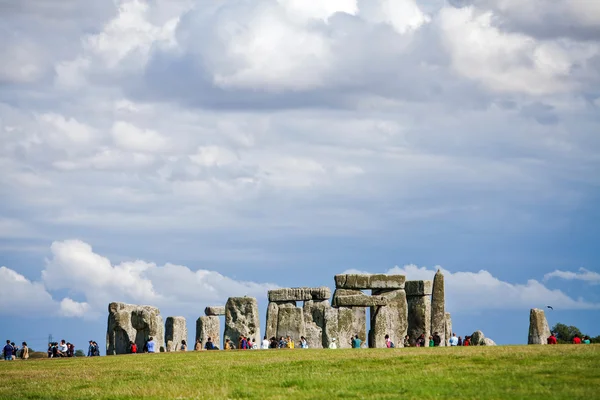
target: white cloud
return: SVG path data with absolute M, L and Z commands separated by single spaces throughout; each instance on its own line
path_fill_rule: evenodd
M 580 268 L 578 272 L 556 270 L 543 276 L 545 281 L 549 280 L 553 278 L 557 278 L 567 280 L 578 280 L 588 282 L 592 284 L 600 284 L 600 273 L 588 270 L 584 268 Z
M 59 305 L 53 300 L 51 295 L 46 290 L 43 284 L 39 282 L 32 282 L 17 272 L 2 265 L 0 268 L 0 284 L 3 288 L 0 291 L 0 313 L 7 315 L 18 315 L 22 316 L 35 315 L 53 315 L 57 314 Z
M 130 123 L 122 121 L 117 121 L 113 126 L 111 132 L 116 145 L 122 149 L 136 152 L 147 152 L 151 153 L 156 152 L 161 152 L 169 149 L 170 145 L 169 139 L 158 132 L 150 129 L 141 129 Z
M 66 298 L 61 301 L 60 306 L 60 311 L 63 316 L 68 317 L 86 317 L 88 312 L 90 308 L 88 304 L 84 302 L 84 303 L 77 302 L 69 298 Z
M 588 302 L 581 298 L 575 299 L 559 290 L 551 290 L 538 281 L 531 279 L 524 283 L 511 283 L 503 281 L 484 270 L 476 272 L 453 272 L 440 268 L 444 274 L 446 305 L 447 312 L 456 313 L 465 313 L 483 311 L 542 308 L 549 304 L 557 310 L 590 309 L 600 309 L 600 304 Z M 399 274 L 404 275 L 410 280 L 432 280 L 438 267 L 431 269 L 410 264 L 403 267 L 395 267 L 385 272 L 387 274 Z M 366 273 L 360 271 L 352 270 L 344 273 Z

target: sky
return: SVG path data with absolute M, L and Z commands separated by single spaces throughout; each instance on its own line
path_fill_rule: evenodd
M 592 336 L 600 335 L 600 4 L 583 0 L 334 0 L 311 2 L 299 0 L 36 0 L 20 1 L 0 0 L 0 241 L 0 315 L 11 323 L 1 325 L 0 334 L 16 342 L 27 340 L 32 348 L 44 348 L 49 334 L 84 348 L 90 338 L 104 344 L 108 302 L 157 305 L 163 317 L 185 315 L 191 341 L 205 306 L 224 304 L 229 296 L 254 296 L 260 301 L 262 330 L 269 288 L 334 285 L 333 275 L 349 271 L 405 274 L 408 279 L 431 279 L 438 268 L 446 275 L 446 309 L 451 313 L 455 332 L 463 336 L 479 329 L 499 344 L 523 344 L 527 341 L 529 309 L 546 307 L 548 322 L 574 325 Z

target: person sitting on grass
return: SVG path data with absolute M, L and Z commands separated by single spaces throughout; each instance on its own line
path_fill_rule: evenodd
M 591 344 L 591 340 L 590 340 L 589 336 L 585 336 L 583 342 L 583 344 Z
M 581 344 L 582 342 L 578 335 L 575 335 L 573 339 L 573 344 Z
M 206 342 L 205 345 L 205 349 L 208 350 L 215 350 L 215 346 L 213 342 L 211 337 L 208 337 Z
M 202 344 L 200 340 L 201 339 L 197 339 L 194 347 L 194 351 L 201 351 L 202 349 Z
M 403 346 L 405 347 L 409 347 L 411 346 L 410 341 L 410 336 L 406 334 L 403 340 Z M 419 347 L 419 343 L 417 339 L 417 344 L 416 342 L 417 347 Z
M 67 357 L 68 355 L 68 348 L 66 344 L 64 339 L 62 339 L 58 347 L 57 351 L 57 355 L 60 357 Z
M 303 336 L 301 336 L 300 341 L 300 348 L 306 349 L 308 348 L 308 344 L 306 338 Z
M 269 347 L 272 349 L 277 349 L 278 347 L 278 342 L 275 336 L 274 336 L 270 338 L 270 343 Z
M 553 344 L 557 344 L 557 339 L 554 333 L 550 333 L 552 334 L 547 338 L 547 344 L 551 345 Z
M 281 350 L 281 348 L 285 348 L 286 346 L 286 342 L 283 336 L 281 336 L 278 343 L 278 346 Z
M 389 348 L 394 348 L 395 346 L 393 342 L 391 340 L 389 335 L 387 333 L 384 338 L 385 339 L 386 347 Z
M 183 340 L 181 341 L 180 350 L 183 351 L 187 351 L 187 344 L 185 340 Z
M 423 334 L 421 334 L 417 340 L 416 344 L 418 348 L 419 347 L 427 347 L 428 344 L 425 338 L 425 335 Z

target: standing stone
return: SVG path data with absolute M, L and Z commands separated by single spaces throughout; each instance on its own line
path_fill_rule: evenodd
M 438 332 L 441 339 L 440 346 L 446 346 L 446 341 L 445 304 L 445 298 L 444 277 L 440 270 L 438 270 L 434 277 L 433 284 L 431 307 L 431 330 L 432 334 Z
M 257 344 L 260 344 L 262 339 L 260 335 L 260 326 L 257 299 L 250 297 L 230 297 L 226 303 L 224 340 L 230 339 L 237 348 L 239 339 L 241 335 L 255 340 Z
M 452 325 L 451 314 L 447 312 L 445 314 L 445 344 L 446 346 L 450 346 L 449 341 L 452 336 Z
M 407 333 L 410 337 L 411 345 L 419 338 L 421 334 L 425 334 L 426 341 L 431 333 L 430 319 L 431 315 L 431 300 L 429 296 L 407 296 L 408 318 L 408 324 Z
M 284 337 L 290 336 L 295 342 L 299 341 L 300 337 L 305 335 L 303 309 L 296 307 L 280 307 L 278 312 L 277 337 Z
M 364 342 L 366 339 L 366 308 L 362 307 L 338 307 L 338 324 L 337 335 L 338 348 L 351 348 L 351 338 L 357 335 Z
M 305 301 L 303 306 L 305 337 L 308 344 L 309 348 L 320 348 L 327 347 L 326 343 L 324 330 L 325 326 L 326 310 L 331 307 L 328 300 L 320 301 L 315 301 L 311 300 L 309 301 Z
M 196 333 L 195 340 L 200 340 L 203 346 L 204 346 L 208 338 L 210 337 L 215 346 L 218 346 L 220 342 L 220 320 L 218 316 L 202 316 L 197 319 L 196 324 Z
M 277 329 L 278 315 L 279 307 L 277 303 L 273 302 L 269 302 L 267 310 L 265 334 L 269 340 L 272 337 L 277 337 Z
M 390 340 L 394 343 L 396 347 L 403 347 L 403 339 L 407 332 L 408 324 L 408 310 L 406 292 L 400 289 L 398 290 L 373 290 L 373 295 L 381 296 L 387 299 L 387 306 L 377 306 L 371 307 L 370 312 L 371 321 L 369 335 L 369 347 L 374 348 L 386 348 L 385 335 L 390 335 Z
M 324 308 L 324 314 L 323 337 L 323 347 L 328 348 L 334 338 L 339 342 L 338 325 L 338 319 L 339 309 L 331 307 L 326 307 L 328 308 Z
M 543 310 L 534 308 L 530 310 L 530 319 L 528 340 L 528 344 L 547 344 L 547 340 L 551 333 Z
M 141 351 L 149 337 L 153 337 L 158 351 L 164 351 L 164 324 L 158 308 L 149 306 L 141 306 L 114 302 L 109 304 L 108 309 L 109 314 L 107 328 L 107 355 L 124 354 L 129 353 L 129 342 L 133 341 Z
M 183 340 L 188 341 L 187 334 L 188 334 L 186 325 L 186 321 L 184 317 L 178 316 L 180 317 L 168 317 L 166 321 L 165 332 L 166 352 L 180 351 L 181 347 L 181 341 Z
M 482 331 L 478 330 L 471 335 L 471 339 L 470 341 L 472 346 L 478 346 L 483 344 L 485 339 L 485 336 Z

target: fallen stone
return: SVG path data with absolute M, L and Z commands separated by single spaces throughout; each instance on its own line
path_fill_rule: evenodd
M 205 308 L 205 315 L 208 316 L 218 316 L 225 315 L 225 307 L 223 306 L 210 306 Z
M 406 278 L 402 275 L 369 274 L 341 274 L 335 276 L 336 289 L 353 289 L 357 290 L 380 289 L 404 289 Z
M 332 305 L 335 307 L 361 307 L 382 306 L 388 304 L 388 299 L 382 296 L 370 296 L 358 290 L 340 289 L 336 289 L 333 296 Z
M 260 326 L 257 299 L 250 297 L 232 297 L 228 299 L 226 304 L 224 340 L 231 339 L 237 348 L 238 342 L 241 335 L 254 340 L 260 345 L 262 339 L 260 335 Z
M 490 346 L 496 346 L 496 344 L 492 339 L 488 338 L 484 338 L 482 342 L 481 341 L 481 345 Z
M 166 321 L 165 328 L 165 334 L 166 350 L 167 352 L 180 351 L 181 349 L 181 344 L 182 340 L 188 341 L 187 334 L 188 334 L 186 325 L 186 321 L 184 317 L 178 316 L 180 317 L 168 317 Z
M 109 313 L 107 331 L 107 355 L 125 354 L 129 353 L 130 345 L 130 341 L 133 341 L 141 351 L 149 337 L 153 337 L 156 344 L 157 351 L 165 351 L 164 338 L 164 324 L 158 308 L 150 306 L 143 306 L 114 302 L 109 304 L 108 309 Z
M 331 296 L 331 291 L 328 287 L 308 288 L 304 287 L 302 288 L 287 288 L 272 290 L 268 291 L 268 298 L 270 302 L 300 301 L 319 300 L 329 300 Z
M 543 310 L 534 308 L 530 310 L 530 319 L 528 340 L 528 344 L 540 344 L 544 345 L 547 344 L 547 340 L 551 333 Z
M 215 346 L 220 346 L 220 320 L 218 316 L 202 316 L 197 319 L 196 324 L 196 335 L 195 339 L 200 340 L 203 349 L 206 342 L 209 337 L 210 337 Z M 191 349 L 194 347 L 191 345 L 187 348 Z
M 445 295 L 444 276 L 439 269 L 435 274 L 432 286 L 431 322 L 431 332 L 438 332 L 441 339 L 440 346 L 447 346 L 447 339 L 449 339 L 452 333 L 447 333 L 445 306 Z
M 405 292 L 408 297 L 413 296 L 428 296 L 432 294 L 432 280 L 418 280 L 414 281 L 405 281 Z

